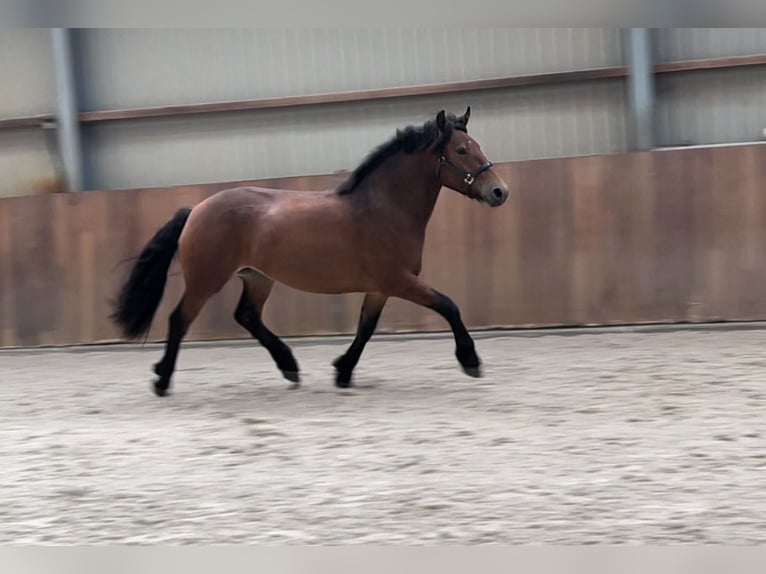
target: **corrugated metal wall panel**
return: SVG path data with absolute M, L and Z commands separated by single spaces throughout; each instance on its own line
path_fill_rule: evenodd
M 280 96 L 433 83 L 614 65 L 623 62 L 619 31 L 615 29 L 428 29 L 312 30 L 80 30 L 77 35 L 86 80 L 83 109 L 99 109 Z M 353 167 L 370 148 L 390 136 L 396 127 L 419 121 L 444 107 L 462 110 L 469 101 L 476 111 L 473 131 L 497 160 L 618 151 L 625 149 L 622 82 L 516 90 L 299 109 L 259 111 L 251 113 L 143 121 L 89 126 L 86 133 L 91 188 L 114 188 L 312 174 Z
M 443 107 L 459 113 L 472 104 L 471 133 L 481 142 L 487 155 L 496 161 L 623 151 L 626 146 L 624 98 L 624 84 L 620 81 L 604 81 L 578 85 L 433 96 L 405 100 L 229 114 L 225 115 L 109 123 L 87 127 L 87 135 L 92 187 L 102 189 L 222 181 L 326 173 L 355 167 L 371 148 L 392 136 L 396 128 L 423 121 Z
M 47 135 L 41 130 L 15 130 L 6 132 L 0 132 L 0 190 L 0 197 L 27 194 L 50 184 L 56 174 L 52 158 L 49 154 L 45 139 Z
M 0 118 L 4 118 L 49 113 L 55 108 L 55 95 L 50 48 L 50 32 L 46 29 L 20 28 L 2 28 L 0 32 Z M 0 133 L 0 196 L 16 195 L 29 192 L 34 187 L 42 185 L 46 179 L 53 177 L 54 173 L 44 134 L 38 129 L 24 129 Z
M 659 76 L 657 80 L 658 128 L 658 145 L 710 144 L 755 141 L 762 139 L 762 129 L 766 127 L 766 67 L 704 71 Z M 760 28 L 743 29 L 711 28 L 674 28 L 656 30 L 658 60 L 668 61 L 746 55 L 766 53 L 766 29 Z
M 743 69 L 719 70 L 659 76 L 657 82 L 658 144 L 665 145 L 711 144 L 756 141 L 762 140 L 762 131 L 766 126 L 766 67 Z
M 766 28 L 669 28 L 656 30 L 657 48 L 657 56 L 660 61 L 668 61 L 746 55 L 766 53 Z
M 615 65 L 621 63 L 622 53 L 618 29 L 441 28 L 409 29 L 242 30 L 187 29 L 183 30 L 109 29 L 78 30 L 84 77 L 88 82 L 82 107 L 89 110 L 280 96 L 419 84 Z
M 288 95 L 416 84 L 623 64 L 619 29 L 498 29 L 243 30 L 80 30 L 78 45 L 83 58 L 82 77 L 85 83 L 83 110 Z M 86 159 L 91 163 L 91 186 L 114 188 L 318 173 L 353 167 L 366 151 L 390 135 L 395 127 L 419 120 L 443 106 L 459 110 L 469 101 L 476 111 L 473 131 L 498 161 L 618 151 L 626 149 L 624 89 L 620 80 L 587 84 L 422 98 L 398 101 L 103 124 L 86 127 Z M 757 141 L 766 122 L 766 68 L 754 68 L 658 76 L 658 132 L 660 145 Z M 0 117 L 51 112 L 54 105 L 48 31 L 41 29 L 0 29 L 0 77 L 14 78 L 0 87 Z M 766 52 L 766 29 L 665 29 L 656 31 L 662 61 Z M 39 170 L 35 177 L 51 176 L 50 161 L 42 134 L 3 135 L 5 153 L 0 161 L 4 173 L 23 173 L 22 165 Z M 28 177 L 17 175 L 0 181 L 0 193 L 6 194 Z
M 0 118 L 48 113 L 52 112 L 55 104 L 55 95 L 50 48 L 50 32 L 46 29 L 16 28 L 0 28 Z

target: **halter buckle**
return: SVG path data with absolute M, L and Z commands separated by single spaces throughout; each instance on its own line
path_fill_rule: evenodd
M 465 175 L 464 181 L 465 183 L 470 186 L 474 181 L 475 179 L 473 175 L 469 173 Z

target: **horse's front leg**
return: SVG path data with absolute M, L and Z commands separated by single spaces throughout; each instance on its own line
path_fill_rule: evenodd
M 467 375 L 474 377 L 482 377 L 481 360 L 476 352 L 474 342 L 462 320 L 459 308 L 448 296 L 431 287 L 414 275 L 408 275 L 391 288 L 390 295 L 403 299 L 435 311 L 447 320 L 453 333 L 456 346 L 455 354 L 459 363 Z

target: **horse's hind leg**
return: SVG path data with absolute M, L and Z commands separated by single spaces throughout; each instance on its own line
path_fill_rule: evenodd
M 387 296 L 369 292 L 365 297 L 360 314 L 356 336 L 352 343 L 345 353 L 336 359 L 332 364 L 336 369 L 336 387 L 347 388 L 351 386 L 351 380 L 353 371 L 358 362 L 367 343 L 370 339 L 377 325 L 380 316 L 387 300 Z
M 171 378 L 175 368 L 179 350 L 183 338 L 209 296 L 196 293 L 187 289 L 177 306 L 170 316 L 168 326 L 168 334 L 164 354 L 161 360 L 154 365 L 154 371 L 159 377 L 154 384 L 154 391 L 156 395 L 161 397 L 166 395 L 170 386 Z
M 300 383 L 299 367 L 290 348 L 276 335 L 265 326 L 262 320 L 262 313 L 263 307 L 272 290 L 273 284 L 272 279 L 253 269 L 246 269 L 238 272 L 243 284 L 243 291 L 234 314 L 236 321 L 246 329 L 255 339 L 259 341 L 270 354 L 285 378 L 293 383 L 292 388 L 298 388 Z

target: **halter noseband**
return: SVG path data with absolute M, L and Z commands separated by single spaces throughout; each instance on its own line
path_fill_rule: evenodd
M 439 159 L 439 171 L 442 165 L 446 165 L 458 173 L 464 176 L 463 180 L 468 186 L 470 188 L 476 179 L 493 165 L 491 161 L 488 161 L 483 164 L 474 172 L 466 172 L 446 158 L 447 156 L 441 155 Z

